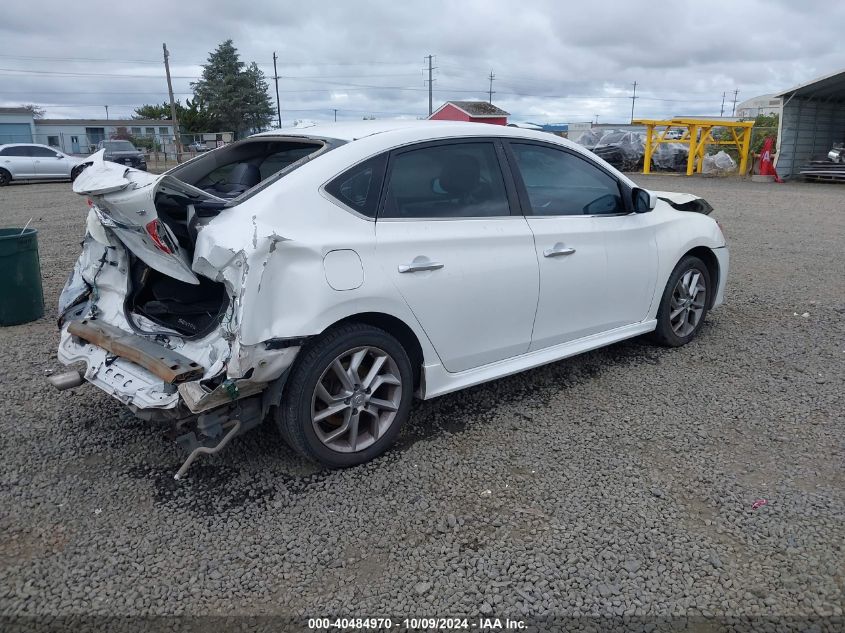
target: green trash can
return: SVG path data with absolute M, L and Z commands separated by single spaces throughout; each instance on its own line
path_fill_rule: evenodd
M 5 228 L 0 230 L 0 326 L 9 326 L 33 321 L 42 317 L 44 313 L 44 307 L 36 229 Z

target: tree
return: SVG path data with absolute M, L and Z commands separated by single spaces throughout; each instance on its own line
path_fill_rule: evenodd
M 249 87 L 246 94 L 247 98 L 246 120 L 252 131 L 260 131 L 267 128 L 274 116 L 274 110 L 273 105 L 268 95 L 268 85 L 265 75 L 253 60 L 244 73 L 245 77 L 245 85 Z
M 164 120 L 171 120 L 171 113 L 169 103 L 162 103 L 161 105 L 153 104 L 144 105 L 137 108 L 132 116 L 133 119 Z M 177 117 L 178 115 L 179 102 L 177 100 Z
M 111 134 L 110 138 L 113 140 L 127 140 L 131 141 L 132 137 L 129 131 L 126 127 L 117 127 L 115 131 Z
M 175 103 L 180 130 L 186 133 L 197 133 L 214 131 L 217 126 L 201 102 L 196 98 L 192 100 L 188 99 L 184 107 L 178 99 Z M 160 104 L 149 104 L 138 107 L 133 115 L 133 119 L 142 119 L 171 121 L 171 112 L 169 103 Z
M 187 99 L 185 108 L 177 103 L 177 113 L 180 129 L 187 133 L 199 133 L 216 131 L 217 126 L 202 102 L 195 98 L 193 100 Z
M 43 119 L 45 112 L 44 108 L 35 104 L 26 104 L 21 107 L 27 110 L 32 114 L 33 119 L 38 120 Z
M 775 138 L 775 142 L 777 145 L 777 139 L 779 122 L 779 118 L 778 114 L 760 114 L 756 116 L 752 133 L 751 150 L 755 153 L 761 152 L 765 138 L 771 136 Z
M 201 79 L 191 84 L 195 101 L 203 105 L 208 116 L 218 130 L 233 131 L 239 136 L 266 128 L 273 116 L 273 107 L 267 91 L 268 86 L 264 75 L 254 62 L 247 67 L 240 59 L 231 39 L 220 44 L 209 56 L 208 61 L 204 66 Z

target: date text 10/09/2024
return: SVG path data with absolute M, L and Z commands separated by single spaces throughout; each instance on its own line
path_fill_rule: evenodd
M 307 625 L 308 629 L 317 631 L 330 630 L 389 630 L 395 628 L 402 630 L 479 630 L 484 631 L 507 630 L 524 630 L 528 625 L 523 621 L 506 618 L 482 617 L 473 619 L 469 618 L 405 618 L 395 621 L 390 618 L 374 618 L 310 618 Z

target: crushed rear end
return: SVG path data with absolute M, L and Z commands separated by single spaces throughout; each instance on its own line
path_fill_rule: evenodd
M 233 437 L 259 424 L 279 394 L 285 372 L 300 349 L 294 342 L 273 341 L 244 346 L 239 338 L 240 326 L 252 313 L 244 301 L 256 279 L 247 272 L 260 269 L 282 238 L 266 227 L 261 231 L 246 216 L 237 234 L 214 225 L 218 216 L 240 212 L 239 203 L 252 193 L 331 147 L 326 141 L 295 139 L 258 139 L 203 155 L 169 173 L 158 176 L 103 160 L 101 151 L 73 185 L 74 191 L 87 199 L 89 209 L 81 252 L 59 298 L 59 360 L 67 365 L 85 363 L 80 376 L 116 398 L 144 420 L 169 420 L 175 425 L 177 440 L 191 455 L 177 474 L 181 475 L 198 454 L 218 451 Z M 81 382 L 70 372 L 51 379 L 58 388 L 71 388 Z M 256 159 L 263 166 L 270 159 L 276 160 L 259 174 Z

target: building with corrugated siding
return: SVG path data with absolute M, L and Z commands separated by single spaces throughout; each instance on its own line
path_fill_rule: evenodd
M 778 137 L 779 143 L 776 166 L 779 175 L 784 178 L 797 177 L 801 167 L 813 159 L 825 156 L 834 144 L 845 142 L 845 70 L 843 70 L 790 89 L 777 95 L 782 100 L 782 111 L 779 123 Z

